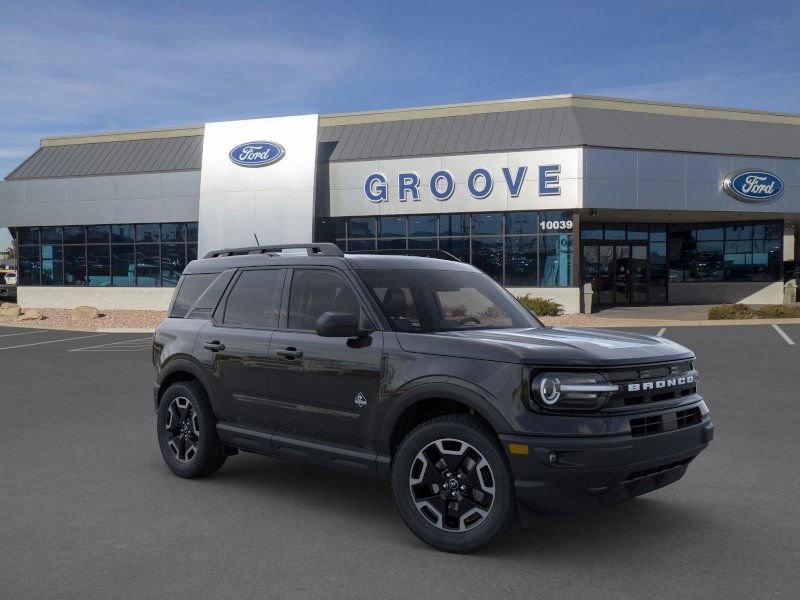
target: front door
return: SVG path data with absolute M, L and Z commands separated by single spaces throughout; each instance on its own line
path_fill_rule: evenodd
M 595 294 L 595 304 L 602 306 L 644 303 L 648 302 L 648 253 L 647 246 L 643 244 L 619 243 L 598 243 L 584 242 L 583 249 L 583 283 L 591 283 Z
M 316 319 L 326 311 L 353 313 L 364 328 L 374 329 L 363 303 L 351 282 L 338 270 L 330 268 L 296 268 L 292 272 L 285 325 L 273 333 L 269 350 L 270 399 L 272 428 L 278 434 L 367 449 L 373 446 L 374 424 L 378 406 L 383 336 L 379 330 L 361 339 L 320 337 L 315 332 Z

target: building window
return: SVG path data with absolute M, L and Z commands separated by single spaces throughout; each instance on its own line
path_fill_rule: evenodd
M 440 250 L 449 253 L 463 262 L 470 263 L 481 269 L 498 282 L 508 287 L 568 287 L 572 285 L 573 273 L 573 215 L 571 211 L 517 211 L 502 213 L 461 213 L 457 214 L 327 218 L 320 220 L 316 229 L 321 240 L 334 242 L 347 252 L 406 251 Z
M 669 232 L 669 277 L 671 282 L 750 281 L 777 281 L 781 279 L 783 232 L 782 222 L 743 222 L 738 223 L 691 225 L 672 225 Z
M 176 285 L 186 264 L 197 257 L 197 223 L 156 224 L 128 224 L 17 228 L 14 232 L 19 249 L 20 285 L 152 287 Z

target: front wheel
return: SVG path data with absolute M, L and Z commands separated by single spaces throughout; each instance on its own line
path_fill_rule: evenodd
M 216 423 L 210 403 L 202 386 L 196 382 L 180 382 L 170 386 L 164 393 L 157 411 L 156 427 L 159 445 L 163 459 L 174 474 L 186 478 L 193 478 L 211 474 L 220 468 L 225 461 L 225 456 L 216 433 Z
M 392 486 L 395 503 L 405 523 L 421 540 L 439 549 L 451 552 L 471 552 L 494 540 L 508 528 L 515 516 L 515 499 L 512 473 L 495 435 L 481 420 L 465 415 L 450 415 L 431 420 L 417 427 L 404 438 L 397 450 L 392 466 Z

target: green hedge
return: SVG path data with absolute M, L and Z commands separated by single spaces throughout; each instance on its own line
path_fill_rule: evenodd
M 800 318 L 800 306 L 796 305 L 787 306 L 785 305 L 767 305 L 757 306 L 741 304 L 726 305 L 716 306 L 710 309 L 708 315 L 708 320 L 747 319 L 770 318 Z
M 521 296 L 516 299 L 526 308 L 538 316 L 558 316 L 563 314 L 564 310 L 562 305 L 556 302 L 546 299 L 538 297 L 533 297 L 529 295 Z

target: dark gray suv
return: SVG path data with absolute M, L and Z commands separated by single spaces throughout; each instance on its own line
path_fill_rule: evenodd
M 525 523 L 538 513 L 566 513 L 632 498 L 678 480 L 714 436 L 690 350 L 664 339 L 630 333 L 545 327 L 500 286 L 474 267 L 455 261 L 410 256 L 346 255 L 333 244 L 244 248 L 217 251 L 187 265 L 168 314 L 155 333 L 153 351 L 158 440 L 165 463 L 180 477 L 206 476 L 220 468 L 228 456 L 247 451 L 389 479 L 399 514 L 421 540 L 446 551 L 472 552 L 501 534 L 518 514 Z

